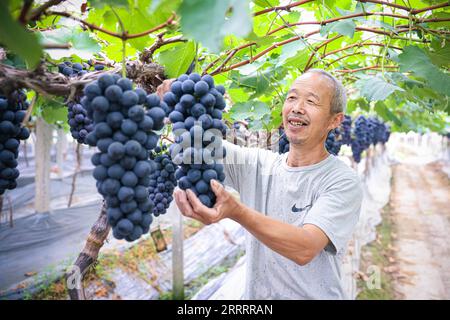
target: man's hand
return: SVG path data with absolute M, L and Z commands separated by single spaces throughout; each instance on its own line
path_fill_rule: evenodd
M 177 79 L 166 79 L 158 86 L 156 92 L 158 96 L 162 99 L 165 93 L 169 91 L 171 84 Z
M 237 216 L 240 212 L 241 203 L 228 193 L 220 183 L 214 180 L 211 180 L 211 187 L 216 196 L 216 203 L 213 208 L 209 208 L 203 205 L 195 194 L 190 190 L 182 191 L 184 190 L 175 190 L 175 199 L 178 207 L 183 215 L 197 220 L 206 225 L 217 222 L 225 218 L 232 218 Z

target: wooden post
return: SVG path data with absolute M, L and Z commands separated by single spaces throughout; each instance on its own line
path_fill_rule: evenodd
M 35 154 L 36 164 L 35 187 L 35 210 L 38 214 L 50 211 L 50 153 L 52 142 L 52 127 L 46 123 L 44 119 L 39 116 L 36 121 L 36 150 Z
M 67 139 L 66 134 L 63 129 L 57 129 L 57 136 L 56 153 L 56 157 L 58 172 L 58 178 L 62 180 L 63 176 L 63 165 L 66 153 L 67 145 Z
M 173 230 L 172 249 L 172 259 L 173 281 L 173 300 L 184 300 L 184 284 L 183 245 L 183 217 L 175 203 L 172 203 L 171 207 L 168 209 L 172 211 L 172 226 Z

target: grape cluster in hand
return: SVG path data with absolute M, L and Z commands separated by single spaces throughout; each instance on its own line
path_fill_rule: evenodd
M 223 182 L 225 178 L 222 160 L 226 155 L 222 143 L 222 137 L 226 132 L 226 127 L 222 120 L 222 113 L 226 106 L 224 96 L 225 90 L 222 85 L 215 86 L 212 76 L 208 75 L 201 76 L 195 73 L 188 75 L 184 74 L 171 84 L 170 91 L 165 94 L 163 99 L 171 110 L 169 118 L 173 125 L 173 132 L 176 138 L 175 143 L 171 145 L 170 152 L 173 162 L 179 166 L 175 173 L 179 188 L 184 190 L 189 189 L 193 191 L 204 205 L 208 207 L 214 206 L 216 199 L 209 182 L 213 179 Z

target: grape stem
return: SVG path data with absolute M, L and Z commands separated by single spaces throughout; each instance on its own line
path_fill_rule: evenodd
M 162 140 L 166 140 L 172 143 L 174 143 L 174 141 L 169 138 L 167 137 L 169 136 L 163 135 L 161 137 Z
M 66 12 L 48 11 L 47 14 L 49 16 L 53 15 L 58 16 L 62 16 L 71 19 L 80 23 L 92 30 L 95 30 L 123 40 L 127 40 L 142 37 L 164 28 L 167 26 L 177 23 L 173 20 L 175 19 L 175 14 L 173 14 L 169 17 L 167 21 L 163 23 L 148 30 L 139 33 L 133 34 L 124 33 L 124 32 L 119 33 L 104 29 L 98 26 L 73 16 L 69 13 Z
M 27 109 L 26 114 L 21 124 L 21 127 L 25 127 L 27 125 L 31 115 L 34 107 L 38 98 L 38 94 L 37 91 L 32 99 L 32 100 Z
M 164 39 L 163 36 L 164 36 L 166 32 L 161 32 L 161 33 L 157 35 L 157 38 L 155 42 L 147 49 L 142 52 L 140 56 L 140 61 L 149 63 L 152 58 L 154 53 L 154 52 L 163 46 L 166 45 L 178 42 L 187 42 L 187 39 L 183 39 L 181 35 L 170 38 Z
M 126 78 L 126 39 L 124 38 L 122 38 L 122 77 Z M 110 6 L 110 7 L 112 11 L 116 17 L 118 21 L 123 35 L 125 35 L 128 33 L 127 32 L 123 23 L 120 17 L 114 9 L 114 8 Z
M 26 24 L 27 20 L 26 18 L 30 9 L 31 9 L 33 2 L 33 0 L 25 0 L 23 3 L 23 5 L 18 19 L 21 24 L 24 25 Z
M 71 92 L 72 87 L 81 90 L 84 85 L 98 78 L 103 74 L 112 74 L 120 72 L 121 67 L 117 67 L 113 69 L 109 70 L 92 72 L 80 78 L 69 79 L 56 72 L 49 72 L 44 64 L 40 65 L 36 70 L 30 70 L 20 69 L 0 63 L 0 86 L 4 92 L 12 91 L 16 88 L 27 88 L 46 96 L 50 95 L 67 97 Z M 165 77 L 163 73 L 163 69 L 157 64 L 143 64 L 138 61 L 132 61 L 126 64 L 134 71 L 126 75 L 131 79 L 136 79 L 141 75 L 145 73 L 153 75 L 149 80 L 155 82 L 155 87 L 160 84 Z

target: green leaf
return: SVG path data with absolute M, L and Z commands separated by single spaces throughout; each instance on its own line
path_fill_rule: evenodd
M 248 0 L 224 0 L 218 1 L 210 0 L 206 1 L 202 0 L 184 0 L 179 9 L 179 13 L 181 16 L 181 28 L 184 34 L 202 43 L 205 47 L 209 48 L 212 52 L 218 52 L 222 45 L 223 37 L 228 34 L 233 34 L 243 37 L 247 35 L 252 30 L 252 21 L 249 9 Z M 228 11 L 232 13 L 227 16 Z
M 389 120 L 393 122 L 398 126 L 401 127 L 402 125 L 402 123 L 400 119 L 393 113 L 390 110 L 383 101 L 377 101 L 377 103 L 375 105 L 375 111 L 384 119 Z
M 396 33 L 396 29 L 390 25 L 384 22 L 377 20 L 367 20 L 367 19 L 363 17 L 355 18 L 355 20 L 359 20 L 357 21 L 362 23 L 361 24 L 374 27 L 380 27 Z
M 95 39 L 91 38 L 89 32 L 76 28 L 61 27 L 62 28 L 40 32 L 41 42 L 45 43 L 60 44 L 70 44 L 72 48 L 66 49 L 56 49 L 46 50 L 49 55 L 54 59 L 58 60 L 65 57 L 69 57 L 72 55 L 76 55 L 82 59 L 87 60 L 102 49 Z
M 114 61 L 121 61 L 122 59 L 122 50 L 123 44 L 121 40 L 121 39 L 107 35 L 103 35 L 102 38 L 108 43 L 104 47 L 102 51 L 105 52 L 108 58 Z M 134 57 L 137 52 L 136 48 L 132 46 L 131 45 L 131 44 L 127 42 L 126 45 L 126 56 L 129 57 Z
M 253 1 L 255 4 L 256 5 L 263 8 L 267 8 L 277 6 L 279 5 L 279 0 L 253 0 Z
M 270 84 L 269 80 L 273 72 L 271 69 L 267 69 L 263 72 L 258 72 L 244 76 L 239 75 L 237 76 L 232 76 L 233 82 L 235 85 L 250 89 L 254 91 L 256 95 L 260 95 L 266 93 L 267 89 L 269 88 Z
M 321 27 L 320 32 L 321 35 L 324 36 L 328 34 L 335 33 L 336 33 L 353 38 L 355 31 L 356 26 L 354 22 L 351 20 L 340 20 L 342 21 L 337 21 L 326 25 Z
M 404 91 L 403 89 L 395 85 L 388 82 L 379 75 L 375 76 L 370 76 L 364 77 L 356 82 L 355 84 L 360 90 L 360 94 L 365 97 L 368 101 L 372 101 L 383 100 L 385 99 L 395 91 Z
M 398 63 L 399 61 L 398 57 L 399 53 L 393 49 L 389 48 L 387 49 L 388 57 L 389 59 L 393 61 Z
M 9 12 L 7 1 L 0 1 L 0 42 L 4 45 L 11 51 L 23 58 L 31 69 L 35 68 L 38 64 L 42 55 L 42 48 L 35 34 L 29 32 L 22 26 L 18 22 L 13 19 Z
M 220 1 L 185 0 L 179 8 L 179 13 L 181 16 L 181 27 L 184 34 L 202 43 L 214 52 L 216 52 L 220 49 L 222 39 L 221 32 L 222 27 L 225 20 L 225 16 L 230 0 Z
M 440 67 L 448 67 L 450 64 L 450 44 L 446 41 L 443 46 L 439 45 L 433 48 L 435 49 L 427 52 L 430 57 L 432 63 Z
M 252 16 L 250 11 L 249 2 L 248 0 L 231 0 L 230 7 L 231 5 L 232 14 L 228 16 L 223 25 L 222 30 L 223 35 L 233 34 L 239 37 L 244 37 L 248 35 L 252 30 Z
M 167 50 L 160 52 L 158 56 L 158 62 L 164 66 L 166 75 L 171 78 L 175 78 L 184 73 L 189 67 L 193 60 L 195 56 L 195 44 L 191 41 L 189 42 L 176 45 Z
M 306 45 L 303 41 L 299 40 L 300 41 L 295 41 L 287 44 L 282 47 L 281 54 L 278 58 L 278 65 L 284 65 L 284 64 L 287 60 L 296 56 L 300 50 L 303 50 L 306 46 Z
M 288 67 L 293 67 L 296 69 L 301 70 L 305 67 L 307 62 L 309 58 L 310 52 L 303 41 L 299 40 L 287 44 L 282 47 L 281 53 L 275 62 L 276 62 L 277 67 L 287 68 Z
M 245 38 L 246 40 L 250 42 L 254 42 L 258 45 L 261 46 L 270 45 L 277 40 L 275 36 L 259 36 L 253 32 L 250 32 Z
M 301 13 L 297 11 L 292 11 L 287 14 L 283 16 L 283 20 L 280 22 L 286 21 L 288 23 L 295 23 L 300 21 Z
M 253 120 L 262 120 L 268 117 L 270 118 L 271 111 L 268 105 L 260 101 L 251 100 L 246 102 L 239 102 L 234 105 L 233 106 L 230 111 L 230 116 L 234 121 L 241 120 L 249 118 Z
M 420 48 L 416 46 L 407 46 L 399 56 L 400 72 L 408 72 L 412 71 L 416 75 L 425 79 L 428 85 L 435 90 L 446 95 L 450 95 L 450 76 L 442 71 L 435 65 L 431 61 L 429 56 Z
M 230 96 L 232 101 L 236 103 L 239 102 L 244 102 L 249 100 L 249 95 L 246 91 L 241 88 L 237 87 L 239 88 L 231 88 L 227 90 L 227 92 Z
M 376 4 L 372 3 L 359 2 L 359 0 L 356 5 L 354 13 L 369 12 L 376 11 Z
M 230 118 L 234 121 L 243 120 L 251 117 L 252 115 L 251 108 L 251 104 L 247 102 L 239 102 L 235 104 L 234 104 L 230 110 L 229 112 L 230 116 Z
M 431 16 L 426 17 L 429 18 L 438 18 L 449 19 L 450 17 L 450 12 L 440 11 L 438 11 L 434 10 Z M 449 22 L 444 20 L 445 21 L 438 22 L 434 22 L 430 24 L 433 28 L 441 27 L 448 28 Z
M 367 111 L 369 111 L 370 107 L 369 109 L 370 106 L 366 99 L 359 97 L 361 98 L 349 100 L 347 104 L 346 114 L 350 114 L 359 108 L 359 109 Z
M 129 4 L 128 0 L 90 0 L 89 2 L 92 7 L 98 8 L 102 8 L 106 6 L 119 7 L 129 7 L 130 4 Z
M 260 101 L 254 101 L 252 105 L 253 109 L 253 115 L 254 119 L 263 119 L 265 116 L 270 115 L 271 110 L 270 109 L 268 105 Z
M 68 111 L 67 108 L 63 107 L 56 108 L 54 107 L 47 107 L 42 110 L 42 116 L 47 123 L 51 124 L 55 124 L 58 122 L 66 122 L 67 120 Z
M 50 99 L 46 98 L 40 95 L 36 104 L 37 108 L 35 108 L 35 115 L 43 117 L 46 122 L 50 124 L 54 124 L 63 122 L 64 123 L 68 122 L 67 121 L 68 108 L 64 104 L 62 98 Z

